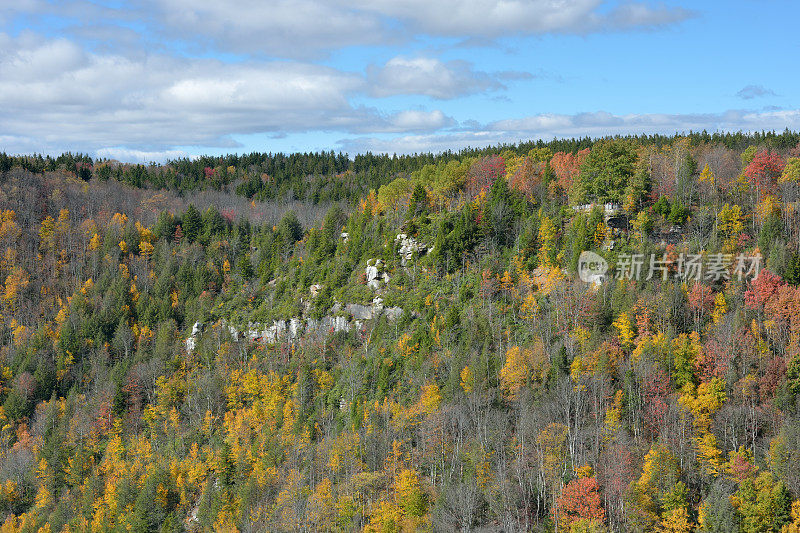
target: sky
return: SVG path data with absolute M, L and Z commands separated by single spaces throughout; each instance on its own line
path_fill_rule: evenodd
M 800 31 L 800 3 L 795 0 L 662 1 L 548 0 L 99 0 L 2 0 L 0 8 L 0 152 L 56 154 L 69 151 L 132 162 L 147 162 L 207 154 L 321 151 L 403 153 L 438 151 L 560 137 L 700 131 L 800 130 Z

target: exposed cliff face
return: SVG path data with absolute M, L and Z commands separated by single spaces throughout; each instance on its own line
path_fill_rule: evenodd
M 283 320 L 274 320 L 271 324 L 249 323 L 246 329 L 240 329 L 223 320 L 222 326 L 228 329 L 231 335 L 238 340 L 245 338 L 266 343 L 291 341 L 305 334 L 316 332 L 331 333 L 361 329 L 365 322 L 383 316 L 392 321 L 398 320 L 404 312 L 401 307 L 384 307 L 381 296 L 376 296 L 371 305 L 365 305 L 352 303 L 343 305 L 337 303 L 331 308 L 328 314 L 319 319 L 300 317 L 293 317 Z M 364 272 L 367 285 L 378 294 L 391 280 L 389 273 L 385 271 L 385 263 L 381 258 L 368 259 Z M 433 249 L 405 234 L 396 235 L 402 267 L 406 267 L 415 256 L 430 253 Z M 186 349 L 190 352 L 196 348 L 197 340 L 204 327 L 203 323 L 195 322 L 191 334 L 186 340 Z M 323 287 L 320 283 L 309 286 L 310 298 L 315 298 Z M 343 232 L 341 237 L 346 240 L 350 237 Z M 274 286 L 275 279 L 267 285 Z
M 401 259 L 401 266 L 405 267 L 414 258 L 415 254 L 421 255 L 430 253 L 433 251 L 433 247 L 429 248 L 424 244 L 409 236 L 404 233 L 396 235 L 395 241 L 398 241 L 400 246 L 398 252 Z
M 389 283 L 390 277 L 388 273 L 384 271 L 384 262 L 380 259 L 369 259 L 365 271 L 367 285 L 374 290 L 379 290 L 384 285 Z
M 349 304 L 342 306 L 338 303 L 332 307 L 329 314 L 324 316 L 320 319 L 294 317 L 284 320 L 274 320 L 271 324 L 249 323 L 246 329 L 241 330 L 223 320 L 222 327 L 227 328 L 233 338 L 237 340 L 247 339 L 269 344 L 279 342 L 285 342 L 294 340 L 305 334 L 317 332 L 323 333 L 348 332 L 354 329 L 361 329 L 366 321 L 372 320 L 384 316 L 391 321 L 396 321 L 401 317 L 404 311 L 399 307 L 384 307 L 381 298 L 376 298 L 371 305 Z M 204 323 L 196 322 L 193 326 L 191 335 L 186 339 L 186 348 L 189 353 L 196 348 L 197 341 L 204 328 Z

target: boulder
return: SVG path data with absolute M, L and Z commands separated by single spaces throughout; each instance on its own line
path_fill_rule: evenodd
M 403 309 L 399 307 L 390 307 L 385 309 L 384 307 L 383 312 L 387 319 L 391 321 L 395 321 L 402 317 Z
M 389 278 L 387 273 L 383 272 L 384 262 L 380 259 L 371 259 L 367 261 L 367 265 L 365 271 L 367 285 L 373 290 L 377 290 L 381 288 L 382 284 L 388 283 Z
M 366 306 L 358 304 L 348 304 L 345 306 L 345 310 L 352 315 L 355 320 L 368 320 L 373 318 L 373 310 L 371 306 Z
M 379 272 L 378 267 L 373 265 L 374 266 L 367 266 L 365 270 L 367 281 L 368 282 L 372 281 L 377 280 L 379 276 Z
M 428 253 L 430 249 L 424 244 L 419 242 L 415 239 L 403 233 L 396 235 L 395 242 L 399 241 L 399 246 L 398 253 L 401 259 L 401 266 L 407 266 L 408 262 L 412 260 L 416 252 L 418 254 L 423 252 Z

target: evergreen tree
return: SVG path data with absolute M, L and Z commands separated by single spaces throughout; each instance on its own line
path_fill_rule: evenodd
M 409 220 L 428 213 L 429 209 L 429 199 L 425 187 L 418 183 L 414 188 L 410 198 L 408 211 L 406 219 Z
M 198 239 L 203 226 L 202 218 L 198 210 L 191 203 L 181 218 L 181 224 L 182 232 L 187 241 L 191 243 Z

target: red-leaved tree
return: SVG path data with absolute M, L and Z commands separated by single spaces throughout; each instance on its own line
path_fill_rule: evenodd
M 764 301 L 764 310 L 765 318 L 773 323 L 773 327 L 769 328 L 770 334 L 779 350 L 783 352 L 785 347 L 791 354 L 800 353 L 798 346 L 800 339 L 800 289 L 784 283 L 778 286 L 776 290 Z
M 480 159 L 473 163 L 468 172 L 466 178 L 465 190 L 470 197 L 475 197 L 484 189 L 488 190 L 498 178 L 504 176 L 505 172 L 505 160 L 501 157 L 497 155 L 491 155 Z
M 517 170 L 510 176 L 509 183 L 509 187 L 520 192 L 530 199 L 534 198 L 536 190 L 542 182 L 542 174 L 545 167 L 545 163 L 535 161 L 530 157 L 526 157 Z
M 573 181 L 580 171 L 580 167 L 590 152 L 590 148 L 586 148 L 575 153 L 556 152 L 550 160 L 550 165 L 556 177 L 555 184 L 563 192 L 569 192 Z
M 724 378 L 734 354 L 729 343 L 725 343 L 716 338 L 712 338 L 707 340 L 695 363 L 698 374 L 701 382 L 709 382 L 714 378 Z
M 623 520 L 625 497 L 630 485 L 635 476 L 635 469 L 633 465 L 633 456 L 628 446 L 623 444 L 615 443 L 606 448 L 599 457 L 597 478 L 602 487 L 606 499 L 609 520 L 612 524 L 618 524 Z
M 756 197 L 759 201 L 762 196 L 774 192 L 777 185 L 777 179 L 781 174 L 785 165 L 783 158 L 779 155 L 773 152 L 764 150 L 757 153 L 745 169 L 744 173 L 751 185 L 756 188 Z
M 665 424 L 668 410 L 668 400 L 670 392 L 670 384 L 668 375 L 659 368 L 655 368 L 646 378 L 642 385 L 642 390 L 644 397 L 644 421 L 654 436 L 657 436 Z
M 701 320 L 710 312 L 714 304 L 715 296 L 711 288 L 703 285 L 699 283 L 695 283 L 689 292 L 688 297 L 689 306 L 693 313 L 696 329 L 699 329 Z
M 773 273 L 767 269 L 762 269 L 755 280 L 750 282 L 750 286 L 745 293 L 745 304 L 748 308 L 759 311 L 763 310 L 765 304 L 773 297 L 780 287 L 785 284 L 781 277 Z
M 568 530 L 570 525 L 579 520 L 584 520 L 594 523 L 602 523 L 605 519 L 605 510 L 603 509 L 597 481 L 594 477 L 574 479 L 566 485 L 556 502 L 557 515 L 559 523 Z

